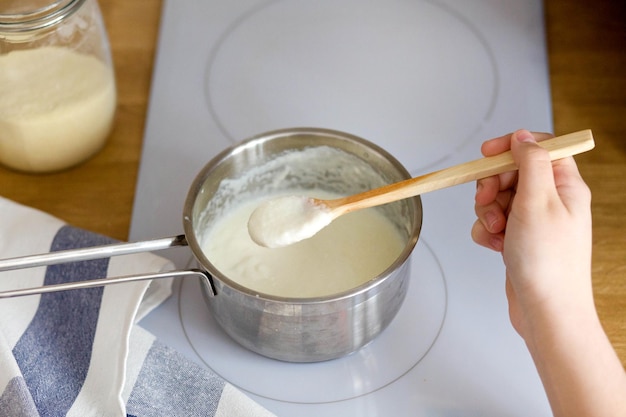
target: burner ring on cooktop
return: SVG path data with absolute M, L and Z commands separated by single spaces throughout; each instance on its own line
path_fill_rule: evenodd
M 189 343 L 200 360 L 217 374 L 241 389 L 259 396 L 285 402 L 302 403 L 327 403 L 341 401 L 365 395 L 390 385 L 417 366 L 428 353 L 436 341 L 444 324 L 447 308 L 447 287 L 443 271 L 438 259 L 426 241 L 420 239 L 411 259 L 411 277 L 408 292 L 400 310 L 388 328 L 369 344 L 349 356 L 325 362 L 300 364 L 283 362 L 261 356 L 240 346 L 227 335 L 212 318 L 205 304 L 197 283 L 183 282 L 179 292 L 179 315 L 182 327 Z
M 375 142 L 395 155 L 412 173 L 429 168 L 457 152 L 461 147 L 479 135 L 483 127 L 490 119 L 497 101 L 499 82 L 496 60 L 490 46 L 478 28 L 452 7 L 434 0 L 407 2 L 396 0 L 323 0 L 312 2 L 301 0 L 276 0 L 258 3 L 237 19 L 223 32 L 210 53 L 204 88 L 209 112 L 222 133 L 233 142 L 262 132 L 286 127 L 303 126 L 325 127 L 345 131 Z

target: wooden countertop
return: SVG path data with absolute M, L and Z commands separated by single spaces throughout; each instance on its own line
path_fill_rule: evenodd
M 596 150 L 577 157 L 581 172 L 593 192 L 594 238 L 593 270 L 595 296 L 600 318 L 622 361 L 626 365 L 626 40 L 626 8 L 622 1 L 598 0 L 591 2 L 573 2 L 562 0 L 545 0 L 545 5 L 555 133 L 561 134 L 587 128 L 593 129 L 596 140 Z M 0 195 L 50 213 L 74 225 L 123 240 L 127 239 L 140 157 L 161 8 L 161 0 L 126 1 L 122 0 L 101 0 L 100 4 L 109 33 L 117 75 L 119 104 L 114 129 L 107 145 L 97 156 L 80 166 L 64 172 L 48 175 L 26 175 L 0 168 Z

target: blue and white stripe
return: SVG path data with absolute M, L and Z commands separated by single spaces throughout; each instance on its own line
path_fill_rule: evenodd
M 0 300 L 0 416 L 196 416 L 272 416 L 268 412 L 219 377 L 192 362 L 159 341 L 134 323 L 171 294 L 171 282 L 156 281 L 147 292 L 149 283 L 141 282 Z M 0 198 L 0 258 L 112 243 L 111 239 L 66 225 L 53 217 Z M 170 262 L 151 254 L 135 254 L 109 259 L 86 261 L 0 273 L 0 290 L 44 285 L 121 275 L 161 271 L 171 268 Z

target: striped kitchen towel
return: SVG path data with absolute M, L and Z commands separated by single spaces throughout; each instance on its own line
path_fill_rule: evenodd
M 171 280 L 156 280 L 151 282 L 138 282 L 13 298 L 0 299 L 0 416 L 268 416 L 272 415 L 224 380 L 180 355 L 135 323 L 171 294 Z M 70 226 L 51 216 L 0 197 L 0 259 L 32 254 L 112 243 L 111 239 Z M 153 254 L 143 253 L 98 260 L 75 262 L 52 266 L 0 272 L 0 291 L 104 277 L 163 271 L 172 268 L 170 262 Z

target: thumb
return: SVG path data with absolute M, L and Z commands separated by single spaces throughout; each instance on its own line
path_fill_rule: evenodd
M 553 168 L 548 151 L 538 145 L 536 140 L 532 133 L 526 130 L 519 130 L 513 133 L 511 143 L 511 149 L 514 160 L 518 168 L 518 176 L 517 193 L 518 199 L 532 205 L 536 204 L 543 205 L 548 200 L 553 197 L 556 192 L 554 177 Z

